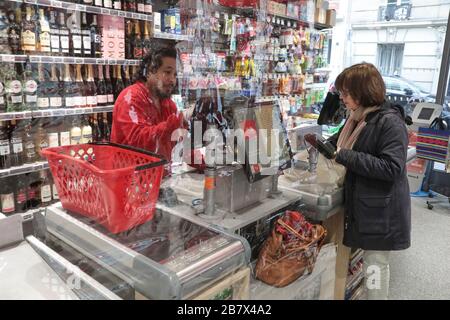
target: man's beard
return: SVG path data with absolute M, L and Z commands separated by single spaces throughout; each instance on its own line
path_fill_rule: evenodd
M 156 94 L 158 98 L 163 99 L 171 98 L 174 87 L 173 89 L 173 86 L 168 94 L 165 90 L 160 89 L 157 85 L 155 89 L 155 94 Z

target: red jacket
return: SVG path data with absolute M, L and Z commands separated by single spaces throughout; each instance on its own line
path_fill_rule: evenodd
M 183 126 L 183 119 L 182 114 L 178 112 L 175 103 L 170 99 L 165 99 L 161 101 L 161 113 L 155 106 L 149 91 L 143 82 L 139 82 L 128 87 L 121 92 L 114 106 L 113 115 L 113 121 L 111 137 L 112 142 L 141 148 L 158 154 L 164 156 L 167 160 L 171 160 L 171 153 L 175 143 L 171 141 L 171 135 L 173 131 Z

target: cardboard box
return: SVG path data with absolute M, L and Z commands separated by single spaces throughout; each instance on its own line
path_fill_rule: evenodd
M 304 276 L 298 279 L 286 287 L 280 288 L 270 286 L 258 280 L 253 278 L 250 287 L 250 300 L 334 300 L 337 247 L 335 244 L 327 244 L 322 247 L 315 264 L 313 272 L 309 275 Z
M 336 24 L 336 10 L 332 9 L 330 9 L 326 11 L 326 24 L 330 26 L 335 26 Z
M 99 15 L 99 25 L 102 31 L 102 57 L 109 59 L 125 59 L 125 23 L 124 18 L 115 16 Z
M 315 17 L 314 21 L 317 23 L 319 23 L 326 24 L 327 12 L 326 10 L 322 9 L 316 8 L 315 13 Z

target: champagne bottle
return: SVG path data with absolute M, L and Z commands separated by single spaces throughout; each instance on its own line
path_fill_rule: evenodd
M 77 145 L 81 143 L 82 135 L 82 131 L 80 127 L 80 123 L 77 117 L 74 117 L 73 121 L 72 122 L 72 126 L 70 132 L 71 145 Z
M 81 72 L 81 65 L 79 64 L 77 65 L 76 66 L 76 77 L 75 81 L 76 93 L 74 99 L 74 106 L 78 108 L 82 108 L 86 107 L 87 103 L 87 100 L 85 95 L 83 94 L 85 93 L 84 84 Z
M 93 14 L 93 20 L 91 24 L 90 30 L 91 40 L 91 55 L 92 57 L 101 58 L 102 54 L 101 44 L 102 40 L 102 37 L 98 26 L 97 19 L 97 15 Z
M 95 82 L 93 76 L 93 66 L 90 64 L 86 66 L 87 68 L 87 73 L 86 82 L 84 88 L 84 95 L 86 98 L 86 103 L 87 107 L 96 107 L 97 105 L 97 90 Z
M 105 66 L 105 78 L 107 95 L 108 105 L 113 105 L 115 101 L 114 96 L 114 90 L 112 82 L 110 76 L 110 68 L 109 66 Z
M 82 125 L 81 129 L 82 133 L 81 139 L 81 143 L 84 144 L 93 142 L 93 130 L 91 126 L 85 117 L 83 117 L 82 120 Z
M 117 99 L 117 98 L 125 87 L 124 84 L 122 77 L 121 67 L 120 65 L 116 65 L 114 71 L 115 69 L 115 85 L 114 89 L 115 95 L 115 99 Z
M 106 83 L 103 76 L 103 66 L 99 64 L 98 69 L 97 92 L 97 105 L 100 106 L 104 106 L 108 105 L 108 97 L 107 92 Z
M 91 33 L 90 28 L 87 22 L 87 15 L 86 11 L 81 13 L 82 17 L 82 22 L 81 26 L 82 40 L 83 48 L 82 55 L 86 57 L 91 57 L 92 52 L 91 45 Z
M 64 104 L 65 108 L 74 108 L 75 106 L 75 97 L 77 93 L 77 89 L 76 85 L 73 81 L 69 64 L 65 65 L 63 88 L 64 86 Z
M 60 82 L 58 78 L 56 66 L 54 63 L 51 67 L 51 76 L 50 80 L 48 84 L 48 92 L 50 108 L 54 109 L 58 108 L 62 108 L 63 104 L 63 99 L 60 92 Z
M 20 176 L 17 180 L 15 196 L 15 211 L 18 213 L 22 213 L 26 212 L 28 208 L 27 201 L 27 181 L 24 177 Z
M 59 30 L 60 38 L 61 54 L 65 56 L 69 55 L 70 53 L 70 42 L 71 44 L 70 37 L 70 33 L 68 27 L 64 24 L 66 23 L 65 18 L 65 13 L 63 12 L 59 12 Z

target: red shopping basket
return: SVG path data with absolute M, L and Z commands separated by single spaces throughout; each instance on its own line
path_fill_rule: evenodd
M 90 143 L 78 145 L 49 148 L 40 151 L 48 160 L 49 164 L 63 208 L 73 212 L 92 218 L 113 233 L 124 232 L 153 218 L 163 172 L 163 165 L 168 162 L 160 156 L 141 149 L 110 143 Z

